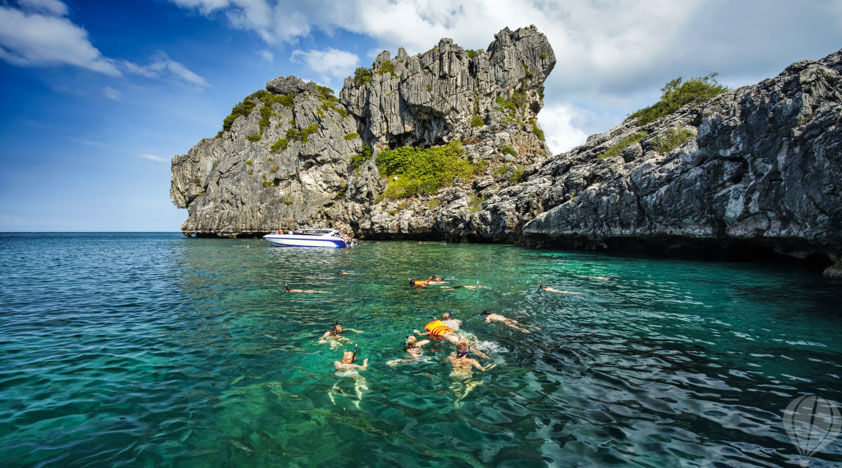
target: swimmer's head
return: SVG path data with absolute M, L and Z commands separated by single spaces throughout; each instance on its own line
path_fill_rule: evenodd
M 288 284 L 285 283 L 284 287 L 284 291 L 286 292 L 290 292 L 290 288 L 289 288 Z
M 411 348 L 415 346 L 417 342 L 417 338 L 413 335 L 412 336 L 411 334 L 407 336 L 405 343 L 405 348 Z
M 546 289 L 546 286 L 542 283 L 539 284 L 539 289 Z
M 466 342 L 462 341 L 463 342 L 459 342 L 456 346 L 457 355 L 460 357 L 468 353 L 465 352 L 468 351 L 468 346 Z
M 490 315 L 490 312 L 486 310 L 485 310 L 481 312 L 481 315 L 486 316 Z
M 343 357 L 342 362 L 347 363 L 352 363 L 354 358 L 354 353 L 350 351 L 347 351 L 343 353 Z
M 339 322 L 335 322 L 333 329 L 334 332 L 339 333 L 343 332 L 343 328 Z
M 442 315 L 442 319 L 447 320 L 451 319 L 452 317 L 452 313 L 450 312 L 446 312 Z

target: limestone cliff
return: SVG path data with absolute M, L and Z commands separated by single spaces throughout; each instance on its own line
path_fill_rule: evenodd
M 842 51 L 821 60 L 797 62 L 772 79 L 722 94 L 706 102 L 689 105 L 645 126 L 634 118 L 572 150 L 552 158 L 535 119 L 543 104 L 543 83 L 556 62 L 547 38 L 532 27 L 499 32 L 485 51 L 466 51 L 447 38 L 422 55 L 380 53 L 370 68 L 362 68 L 346 80 L 338 98 L 328 89 L 291 77 L 279 77 L 235 107 L 217 138 L 203 139 L 187 153 L 173 158 L 172 201 L 190 213 L 181 230 L 186 234 L 232 236 L 251 235 L 301 226 L 345 226 L 368 238 L 433 238 L 554 244 L 590 248 L 641 245 L 667 250 L 697 246 L 763 248 L 802 258 L 818 256 L 838 263 L 826 272 L 842 272 L 842 77 Z M 458 178 L 440 190 L 407 198 L 386 196 L 388 181 L 377 167 L 377 154 L 406 145 L 426 147 L 461 141 L 465 157 L 479 170 L 470 177 Z

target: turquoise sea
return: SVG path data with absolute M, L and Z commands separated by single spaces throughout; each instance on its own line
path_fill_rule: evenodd
M 3 465 L 102 466 L 604 466 L 780 466 L 804 461 L 780 421 L 783 409 L 798 395 L 816 394 L 839 405 L 842 400 L 842 284 L 789 265 L 669 260 L 508 246 L 375 241 L 344 250 L 270 248 L 263 240 L 184 239 L 180 234 L 67 234 L 0 234 L 0 461 Z M 449 310 L 497 366 L 469 377 L 452 377 L 444 359 L 452 347 L 439 346 L 419 362 L 390 367 L 384 362 L 401 357 L 405 335 Z M 317 338 L 336 321 L 365 333 L 347 333 L 362 357 L 371 359 L 362 381 L 335 375 L 332 364 L 351 343 L 334 349 Z M 531 335 L 483 321 L 480 311 L 494 311 L 542 328 Z M 434 274 L 444 276 L 450 285 L 486 284 L 490 289 L 411 288 L 407 283 Z M 842 464 L 842 437 L 809 458 L 810 467 Z M 293 288 L 321 290 L 326 294 L 283 293 L 285 282 Z M 540 283 L 581 295 L 555 294 L 537 289 Z M 359 399 L 354 387 L 365 386 Z

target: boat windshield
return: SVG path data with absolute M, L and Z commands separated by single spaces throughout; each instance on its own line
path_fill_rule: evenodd
M 301 229 L 295 231 L 294 234 L 296 235 L 319 236 L 324 236 L 331 235 L 336 233 L 336 231 L 332 229 Z

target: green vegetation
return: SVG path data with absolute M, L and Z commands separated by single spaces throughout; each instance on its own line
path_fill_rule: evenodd
M 504 154 L 508 154 L 517 157 L 518 155 L 517 151 L 511 146 L 507 145 L 500 150 Z
M 534 78 L 534 76 L 530 71 L 528 65 L 525 61 L 522 61 L 521 64 L 524 70 L 526 79 L 530 79 Z
M 538 125 L 537 121 L 535 119 L 531 120 L 532 132 L 537 136 L 540 141 L 545 141 L 545 136 L 543 132 Z
M 431 195 L 442 187 L 451 185 L 457 178 L 468 179 L 474 176 L 478 171 L 478 167 L 463 157 L 464 151 L 460 141 L 454 141 L 444 146 L 434 147 L 425 149 L 409 146 L 384 150 L 377 155 L 376 164 L 381 174 L 390 178 L 389 184 L 383 195 L 388 198 L 404 198 L 421 194 Z
M 621 140 L 609 149 L 601 153 L 597 157 L 597 159 L 604 159 L 614 157 L 620 155 L 624 149 L 634 144 L 639 142 L 648 135 L 648 132 L 640 131 L 626 137 Z
M 542 52 L 540 55 L 540 59 L 543 60 L 548 58 L 548 53 L 546 52 Z
M 431 84 L 429 84 L 426 86 L 427 90 L 428 91 L 432 91 L 432 87 Z
M 260 109 L 261 118 L 259 121 L 259 125 L 260 135 L 262 135 L 265 129 L 271 125 L 269 119 L 273 114 L 274 112 L 270 106 L 264 104 Z
M 288 138 L 280 138 L 274 142 L 271 146 L 270 148 L 271 152 L 276 152 L 279 150 L 284 150 L 287 148 L 288 142 Z
M 355 87 L 359 87 L 363 85 L 371 82 L 372 78 L 372 74 L 370 70 L 366 68 L 362 67 L 358 67 L 355 71 L 354 78 L 354 83 Z
M 250 134 L 252 135 L 247 135 L 246 138 L 251 142 L 256 142 L 260 140 L 261 139 L 261 135 L 259 134 Z
M 266 162 L 272 162 L 273 160 L 274 159 L 270 157 L 266 159 Z
M 348 141 L 352 140 L 358 137 L 359 136 L 357 132 L 351 132 L 345 135 L 344 134 L 344 139 Z
M 394 64 L 389 60 L 385 60 L 380 67 L 375 73 L 380 74 L 390 73 L 393 77 L 397 77 L 397 76 L 394 70 Z
M 201 182 L 200 178 L 197 176 L 196 178 L 195 176 L 193 182 L 194 180 L 195 185 L 200 186 L 202 185 Z
M 482 205 L 485 199 L 481 197 L 474 194 L 470 194 L 468 198 L 468 210 L 474 213 L 478 212 L 482 209 Z
M 333 90 L 330 88 L 322 86 L 317 86 L 322 103 L 318 110 L 319 115 L 323 117 L 326 110 L 332 110 L 340 115 L 344 118 L 348 118 L 348 114 L 344 107 L 342 107 L 338 98 L 334 94 Z
M 679 77 L 670 81 L 661 89 L 662 93 L 661 99 L 655 104 L 632 113 L 626 120 L 638 117 L 638 125 L 644 125 L 656 121 L 688 104 L 698 105 L 726 91 L 727 87 L 720 85 L 716 79 L 717 74 L 713 73 L 703 77 L 695 77 L 685 82 Z
M 275 186 L 274 182 L 272 181 L 263 180 L 262 185 L 266 188 L 272 187 Z
M 228 131 L 233 123 L 238 117 L 243 116 L 248 116 L 255 107 L 257 102 L 247 97 L 245 100 L 233 107 L 231 113 L 224 119 L 223 126 L 223 131 Z
M 435 198 L 428 200 L 427 205 L 428 209 L 433 210 L 437 208 L 442 204 L 441 199 Z
M 276 163 L 272 165 L 269 171 L 270 173 L 274 173 L 278 171 L 279 169 L 279 165 Z
M 502 178 L 506 176 L 509 171 L 511 167 L 510 165 L 503 165 L 495 170 L 492 174 L 495 178 Z
M 689 129 L 676 127 L 667 131 L 664 137 L 658 137 L 654 139 L 653 149 L 659 153 L 664 154 L 669 152 L 680 146 L 690 139 L 694 137 L 695 133 Z
M 309 136 L 315 133 L 319 130 L 319 124 L 314 123 L 301 130 L 301 139 L 302 143 L 307 143 Z
M 292 200 L 288 199 L 284 199 L 282 202 L 284 205 L 289 206 L 293 204 L 294 202 Z
M 524 180 L 524 176 L 525 168 L 522 166 L 516 166 L 512 174 L 509 178 L 509 182 L 512 184 L 518 184 Z
M 466 50 L 466 52 L 470 59 L 474 58 L 477 55 L 483 52 L 479 50 L 475 50 L 470 49 Z
M 484 120 L 478 115 L 473 115 L 472 119 L 471 120 L 471 126 L 475 128 L 478 127 L 484 126 L 485 124 Z
M 363 165 L 366 160 L 370 159 L 372 152 L 372 148 L 368 145 L 364 145 L 362 154 L 356 154 L 352 155 L 349 164 L 349 169 L 353 170 L 355 173 L 359 174 L 359 168 Z
M 253 165 L 254 161 L 250 159 L 245 162 L 245 164 L 249 166 Z
M 248 170 L 247 173 L 249 175 L 253 175 L 253 170 Z

